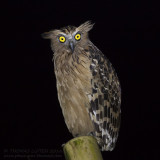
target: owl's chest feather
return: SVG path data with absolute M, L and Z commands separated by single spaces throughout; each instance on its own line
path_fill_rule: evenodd
M 62 56 L 56 57 L 55 56 L 54 62 L 55 72 L 57 80 L 57 85 L 59 85 L 65 87 L 79 89 L 84 89 L 87 87 L 85 86 L 90 86 L 91 74 L 90 70 L 90 66 L 91 60 L 88 58 L 82 55 L 77 55 L 63 54 Z
M 87 111 L 87 109 L 90 105 L 89 104 L 88 96 L 86 95 L 90 94 L 91 90 L 91 76 L 92 76 L 89 69 L 90 65 L 90 59 L 87 58 L 79 54 L 78 61 L 73 58 L 72 55 L 63 55 L 60 57 L 56 57 L 54 58 L 55 72 L 57 81 L 57 85 L 58 97 L 66 123 L 70 131 L 73 135 L 79 134 L 84 135 L 92 131 L 93 131 L 93 126 Z

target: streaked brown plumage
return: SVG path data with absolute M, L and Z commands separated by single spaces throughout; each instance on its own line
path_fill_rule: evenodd
M 114 69 L 109 61 L 95 45 L 89 40 L 88 35 L 88 31 L 92 29 L 93 25 L 88 21 L 78 27 L 68 26 L 63 28 L 59 30 L 54 30 L 43 34 L 43 38 L 51 39 L 51 46 L 54 53 L 54 61 L 55 73 L 57 81 L 58 98 L 59 100 L 67 127 L 74 137 L 84 135 L 92 135 L 96 138 L 98 143 L 102 150 L 113 150 L 118 137 L 118 135 L 120 124 L 120 113 L 121 93 L 120 84 L 118 78 Z

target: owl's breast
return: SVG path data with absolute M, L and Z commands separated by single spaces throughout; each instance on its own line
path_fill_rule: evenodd
M 76 56 L 68 54 L 63 54 L 63 55 L 55 57 L 54 60 L 54 65 L 57 82 L 58 84 L 63 86 L 65 82 L 65 84 L 69 87 L 68 88 L 72 87 L 71 88 L 75 87 L 79 90 L 80 89 L 84 89 L 91 84 L 90 82 L 92 74 L 91 75 L 90 68 L 91 61 L 90 59 L 85 57 L 82 55 Z
M 78 57 L 78 61 L 74 59 L 75 58 L 71 55 L 61 55 L 63 56 L 56 58 L 55 56 L 54 61 L 55 73 L 57 81 L 57 85 L 58 97 L 67 126 L 70 131 L 73 135 L 73 136 L 80 135 L 85 135 L 88 133 L 92 132 L 94 129 L 93 125 L 86 109 L 90 107 L 88 97 L 87 95 L 91 93 L 91 76 L 92 76 L 89 68 L 90 66 L 90 59 L 87 58 L 82 55 Z

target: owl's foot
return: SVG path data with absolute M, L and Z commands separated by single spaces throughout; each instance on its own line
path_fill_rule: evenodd
M 86 135 L 89 136 L 95 136 L 95 133 L 94 132 L 90 132 Z

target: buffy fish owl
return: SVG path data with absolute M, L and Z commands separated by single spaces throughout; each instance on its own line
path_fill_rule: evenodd
M 74 137 L 79 136 L 84 136 L 91 135 L 95 137 L 102 151 L 111 151 L 114 149 L 118 136 L 120 125 L 121 111 L 120 107 L 121 103 L 121 92 L 120 83 L 117 76 L 115 70 L 110 62 L 105 56 L 90 40 L 88 36 L 88 32 L 92 29 L 93 25 L 88 21 L 78 26 L 80 27 L 69 26 L 59 29 L 52 30 L 43 34 L 43 38 L 51 40 L 51 47 L 54 53 L 53 62 L 54 60 L 54 69 L 56 77 L 58 96 L 59 101 L 67 127 Z

